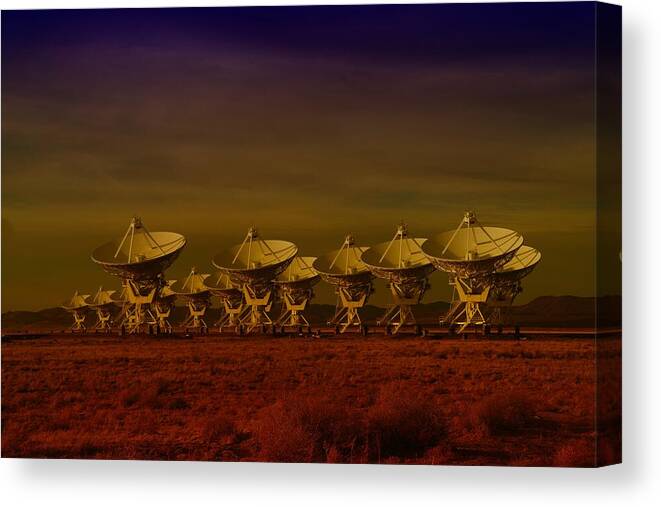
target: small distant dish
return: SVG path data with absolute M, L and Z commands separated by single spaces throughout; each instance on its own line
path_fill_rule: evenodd
M 362 254 L 369 248 L 365 246 L 355 246 L 353 237 L 350 235 L 345 238 L 345 241 L 340 249 L 332 251 L 316 259 L 313 264 L 313 268 L 318 272 L 323 280 L 328 283 L 334 285 L 351 286 L 363 283 L 370 283 L 373 277 L 371 272 L 366 264 L 361 259 Z
M 100 286 L 98 290 L 93 297 L 87 299 L 89 306 L 93 308 L 113 307 L 122 304 L 123 300 L 116 290 L 104 290 Z
M 206 286 L 205 281 L 211 275 L 197 273 L 196 268 L 193 267 L 188 276 L 182 281 L 176 281 L 169 287 L 172 292 L 179 296 L 187 298 L 193 298 L 199 296 L 207 296 L 211 290 Z
M 204 319 L 205 312 L 210 305 L 211 292 L 204 282 L 211 275 L 197 273 L 196 268 L 193 267 L 190 273 L 183 282 L 176 282 L 172 284 L 170 288 L 176 295 L 184 298 L 187 302 L 189 314 L 182 324 L 185 329 L 205 333 L 208 327 Z
M 241 286 L 231 281 L 230 276 L 219 271 L 218 273 L 205 279 L 204 284 L 209 290 L 212 295 L 219 297 L 223 305 L 223 313 L 214 325 L 222 332 L 224 328 L 230 328 L 235 329 L 240 324 L 241 316 L 244 308 L 243 299 L 243 294 Z
M 81 295 L 77 290 L 72 297 L 64 302 L 61 307 L 73 316 L 74 321 L 70 329 L 73 331 L 82 331 L 86 330 L 85 321 L 89 306 L 88 301 L 91 295 Z
M 114 290 L 104 290 L 100 287 L 92 298 L 88 298 L 89 307 L 95 310 L 97 316 L 97 320 L 94 327 L 95 330 L 109 332 L 111 328 L 111 322 L 113 310 L 117 307 L 122 305 L 124 301 L 121 296 Z
M 275 279 L 275 283 L 280 286 L 303 287 L 307 288 L 315 284 L 319 281 L 319 273 L 314 269 L 313 264 L 317 257 L 304 257 L 296 256 L 285 270 Z
M 75 291 L 72 297 L 66 300 L 61 306 L 64 310 L 72 312 L 81 310 L 86 309 L 89 305 L 88 300 L 89 302 L 90 295 L 82 295 L 77 291 Z
M 535 248 L 523 244 L 517 251 L 510 261 L 499 268 L 495 271 L 494 276 L 499 283 L 515 283 L 527 276 L 533 271 L 541 259 L 541 253 Z

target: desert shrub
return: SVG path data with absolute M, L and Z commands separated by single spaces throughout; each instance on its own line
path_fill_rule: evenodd
M 262 410 L 259 415 L 256 426 L 256 433 L 260 448 L 260 458 L 270 461 L 291 462 L 344 462 L 351 461 L 361 433 L 361 423 L 347 408 L 341 400 L 332 400 L 328 398 L 309 395 L 291 395 Z
M 139 401 L 140 397 L 140 391 L 137 389 L 126 389 L 120 393 L 119 397 L 124 407 L 128 408 L 134 405 Z
M 596 458 L 595 453 L 595 441 L 592 439 L 579 439 L 562 445 L 556 452 L 553 458 L 553 465 L 559 467 L 594 467 Z
M 237 432 L 237 429 L 234 420 L 223 414 L 219 414 L 211 418 L 207 421 L 203 431 L 203 438 L 210 443 L 229 443 Z
M 469 415 L 469 426 L 474 430 L 483 430 L 492 435 L 508 435 L 529 428 L 536 423 L 536 408 L 531 398 L 524 393 L 499 393 L 490 396 L 475 405 Z
M 434 397 L 428 396 L 419 390 L 408 388 L 403 383 L 393 383 L 382 387 L 374 404 L 368 409 L 367 420 L 367 429 L 371 461 L 380 461 L 391 456 L 406 457 L 417 455 L 429 448 L 433 447 L 447 435 L 447 427 Z
M 169 407 L 170 409 L 177 410 L 182 410 L 190 408 L 190 406 L 188 402 L 184 399 L 180 397 L 177 397 L 170 402 Z

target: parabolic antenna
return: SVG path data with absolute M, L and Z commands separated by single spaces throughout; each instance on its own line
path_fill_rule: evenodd
M 97 320 L 94 329 L 98 331 L 103 331 L 108 332 L 111 328 L 111 321 L 113 310 L 117 307 L 122 305 L 123 303 L 122 297 L 114 290 L 104 290 L 100 286 L 95 295 L 88 299 L 89 307 L 95 310 L 97 316 Z
M 170 289 L 178 296 L 186 300 L 189 311 L 189 315 L 182 324 L 185 329 L 189 329 L 198 330 L 202 332 L 206 331 L 207 327 L 204 317 L 207 309 L 210 305 L 211 292 L 204 282 L 211 275 L 197 273 L 196 269 L 194 266 L 189 275 L 182 281 L 178 281 L 171 285 Z
M 479 276 L 483 274 L 488 274 L 511 260 L 517 250 L 523 243 L 523 238 L 519 233 L 512 230 L 498 227 L 485 227 L 479 224 L 472 212 L 468 212 L 456 230 L 442 233 L 430 239 L 424 246 L 424 251 L 437 269 L 463 277 Z
M 324 281 L 330 284 L 350 287 L 362 283 L 370 283 L 373 277 L 372 273 L 361 259 L 362 254 L 369 248 L 364 246 L 363 247 L 355 246 L 353 237 L 348 235 L 340 249 L 332 251 L 316 259 L 313 264 L 313 267 L 319 274 Z
M 424 245 L 424 251 L 436 268 L 449 273 L 451 285 L 455 288 L 451 309 L 441 321 L 460 325 L 460 333 L 470 324 L 484 324 L 486 321 L 479 307 L 487 301 L 493 282 L 492 276 L 496 270 L 510 262 L 523 243 L 523 237 L 518 232 L 504 228 L 483 226 L 472 211 L 467 211 L 456 229 L 439 234 Z
M 133 217 L 123 238 L 104 244 L 92 252 L 92 260 L 101 266 L 107 272 L 122 279 L 126 300 L 121 323 L 122 329 L 127 325 L 129 333 L 138 332 L 143 326 L 159 324 L 151 310 L 152 305 L 159 297 L 160 292 L 166 283 L 162 274 L 176 259 L 187 242 L 182 235 L 171 232 L 150 232 L 138 217 Z
M 229 276 L 219 271 L 218 273 L 205 279 L 204 284 L 212 294 L 220 299 L 223 305 L 221 317 L 214 325 L 219 327 L 220 332 L 227 327 L 234 328 L 240 323 L 241 315 L 244 308 L 243 300 L 242 286 L 231 281 Z
M 506 314 L 511 307 L 517 295 L 522 292 L 521 280 L 533 271 L 541 259 L 541 254 L 536 248 L 524 245 L 519 248 L 514 256 L 510 261 L 499 268 L 492 274 L 492 289 L 489 295 L 488 304 L 493 308 L 489 318 L 490 323 L 497 324 L 504 324 L 506 319 Z
M 241 285 L 244 299 L 251 311 L 241 322 L 248 333 L 264 324 L 273 324 L 267 313 L 270 309 L 272 292 L 274 279 L 286 269 L 297 253 L 297 248 L 295 244 L 288 241 L 278 240 L 262 240 L 255 228 L 250 228 L 242 243 L 233 247 L 227 251 L 217 254 L 212 261 L 213 265 L 222 273 L 228 275 L 231 281 Z
M 84 323 L 89 304 L 88 306 L 89 295 L 82 295 L 77 291 L 75 291 L 72 297 L 66 300 L 61 306 L 61 307 L 73 316 L 74 322 L 71 327 L 71 331 L 84 331 L 86 328 Z
M 363 307 L 373 290 L 372 284 L 373 276 L 370 270 L 361 259 L 362 255 L 369 247 L 355 246 L 353 235 L 347 235 L 340 249 L 334 250 L 316 259 L 313 263 L 313 267 L 324 281 L 336 287 L 337 299 L 335 315 L 329 320 L 328 324 L 338 326 L 338 330 L 343 333 L 352 326 L 362 327 L 362 323 L 358 312 L 359 308 Z
M 302 313 L 314 295 L 313 286 L 319 282 L 320 276 L 312 266 L 317 257 L 304 257 L 296 256 L 286 269 L 276 278 L 275 283 L 278 288 L 284 304 L 282 313 L 276 321 L 276 325 L 293 326 L 310 325 L 308 321 Z
M 523 244 L 517 251 L 510 261 L 496 270 L 493 277 L 500 283 L 515 283 L 527 276 L 533 271 L 541 259 L 541 253 L 535 248 Z
M 370 248 L 362 254 L 362 260 L 374 275 L 388 281 L 394 304 L 377 324 L 385 323 L 388 328 L 392 327 L 393 334 L 397 333 L 403 325 L 416 325 L 411 306 L 419 303 L 428 288 L 428 275 L 434 271 L 434 267 L 422 250 L 422 245 L 426 242 L 426 238 L 409 238 L 406 224 L 402 223 L 398 227 L 396 233 L 391 241 L 378 244 Z
M 121 239 L 103 244 L 92 252 L 92 260 L 101 265 L 104 270 L 123 279 L 139 281 L 145 280 L 150 281 L 157 277 L 171 265 L 178 256 L 186 243 L 184 236 L 173 232 L 158 232 L 150 233 L 138 217 L 134 217 L 131 222 L 127 231 Z

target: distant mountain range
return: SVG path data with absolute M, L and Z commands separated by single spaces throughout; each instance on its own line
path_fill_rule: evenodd
M 589 327 L 594 324 L 597 299 L 590 297 L 564 296 L 546 296 L 537 298 L 527 304 L 511 307 L 510 323 L 531 326 L 568 327 Z M 3 313 L 1 322 L 2 332 L 65 330 L 71 325 L 71 316 L 61 308 L 49 308 L 38 311 L 12 311 Z M 598 298 L 600 323 L 603 326 L 621 326 L 621 296 L 605 296 Z M 449 302 L 434 302 L 419 305 L 413 310 L 419 323 L 429 325 L 437 323 L 439 317 L 449 309 Z M 324 325 L 334 312 L 335 306 L 326 304 L 312 304 L 304 313 L 313 325 Z M 361 311 L 362 320 L 368 324 L 373 323 L 384 314 L 385 308 L 368 305 Z M 176 323 L 182 322 L 187 313 L 186 307 L 175 307 L 170 321 Z M 219 317 L 220 312 L 219 308 L 210 308 L 205 319 L 208 325 L 212 325 Z M 271 312 L 276 315 L 280 310 L 279 306 Z

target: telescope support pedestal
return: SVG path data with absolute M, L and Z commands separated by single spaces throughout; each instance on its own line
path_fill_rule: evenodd
M 337 305 L 335 315 L 329 322 L 330 325 L 339 325 L 339 333 L 344 333 L 349 327 L 354 326 L 361 327 L 362 323 L 358 311 L 358 309 L 363 307 L 371 290 L 371 285 L 366 291 L 361 293 L 360 297 L 352 297 L 348 290 L 343 287 L 338 287 L 338 292 L 340 305 Z
M 464 285 L 458 277 L 455 281 L 455 286 L 460 301 L 454 303 L 444 320 L 451 323 L 460 325 L 458 332 L 461 333 L 470 325 L 481 325 L 487 322 L 481 310 L 481 305 L 485 304 L 488 298 L 491 287 L 489 284 L 479 292 L 473 292 L 467 291 Z
M 247 285 L 243 285 L 243 292 L 244 298 L 249 311 L 241 320 L 240 324 L 245 326 L 245 332 L 250 333 L 260 325 L 273 323 L 267 313 L 271 308 L 271 303 L 272 289 L 269 288 L 261 297 L 258 297 L 253 290 Z

